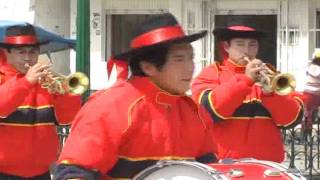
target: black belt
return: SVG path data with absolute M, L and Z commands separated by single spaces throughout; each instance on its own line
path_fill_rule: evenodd
M 51 180 L 51 177 L 49 172 L 47 172 L 45 173 L 37 176 L 29 177 L 24 177 L 12 175 L 1 173 L 0 174 L 0 180 Z

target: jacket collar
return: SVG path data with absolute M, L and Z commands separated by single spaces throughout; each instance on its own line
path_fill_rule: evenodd
M 184 94 L 182 95 L 175 95 L 168 92 L 160 88 L 149 79 L 151 78 L 145 77 L 133 77 L 133 78 L 129 80 L 133 86 L 144 94 L 151 98 L 155 98 L 155 99 L 157 103 L 171 105 L 176 103 L 177 101 L 178 100 L 182 98 L 190 98 Z
M 223 61 L 223 65 L 224 65 L 228 67 L 234 71 L 234 72 L 239 73 L 244 73 L 246 68 L 246 66 L 242 66 L 237 64 L 228 58 Z
M 0 72 L 1 72 L 9 76 L 20 75 L 24 75 L 20 73 L 14 68 L 14 67 L 9 64 L 5 62 L 2 62 L 0 66 Z

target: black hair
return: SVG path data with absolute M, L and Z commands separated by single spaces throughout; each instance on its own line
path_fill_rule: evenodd
M 25 47 L 29 47 L 38 48 L 40 51 L 40 47 L 39 44 L 35 44 L 37 45 L 11 45 L 7 46 L 9 45 L 2 47 L 6 49 L 7 49 L 8 52 L 11 53 L 11 50 L 15 48 Z
M 318 58 L 319 57 L 315 57 L 312 61 L 313 64 L 320 66 L 320 57 Z
M 19 25 L 8 27 L 6 31 L 6 36 L 15 36 L 26 35 L 30 35 L 35 36 L 36 34 L 36 33 L 33 26 L 30 24 L 26 24 L 28 25 Z
M 154 48 L 147 51 L 143 53 L 137 55 L 129 59 L 129 67 L 131 72 L 133 76 L 147 76 L 143 70 L 141 69 L 140 62 L 145 61 L 143 62 L 148 62 L 154 65 L 159 70 L 161 70 L 163 66 L 167 61 L 167 55 L 169 48 L 168 46 L 159 46 L 161 47 Z
M 239 35 L 237 36 L 233 36 L 225 37 L 225 39 L 219 39 L 219 41 L 225 41 L 229 43 L 230 43 L 232 39 L 239 38 L 246 38 L 244 39 L 249 38 L 254 39 L 258 41 L 259 43 L 261 41 L 261 37 L 252 36 L 248 35 L 250 36 L 243 35 Z

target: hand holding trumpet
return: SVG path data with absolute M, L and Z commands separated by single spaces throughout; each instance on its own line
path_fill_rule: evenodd
M 28 69 L 25 76 L 28 81 L 33 84 L 36 84 L 39 80 L 40 79 L 44 77 L 48 74 L 48 68 L 50 67 L 49 65 L 45 65 L 38 63 L 30 67 L 30 65 L 29 64 L 25 64 L 25 67 L 28 68 Z
M 50 94 L 64 94 L 68 93 L 77 95 L 81 95 L 83 93 L 88 89 L 89 85 L 89 81 L 88 77 L 84 74 L 80 72 L 77 72 L 68 76 L 67 77 L 50 70 L 49 71 L 50 65 L 44 65 L 40 63 L 38 63 L 32 66 L 28 64 L 25 65 L 26 68 L 28 68 L 26 75 L 26 79 L 33 84 L 38 83 L 42 86 L 40 87 L 47 89 Z
M 261 60 L 255 59 L 251 60 L 247 57 L 243 57 L 243 59 L 247 61 L 246 69 L 245 74 L 253 80 L 259 85 L 262 87 L 263 92 L 268 93 L 274 92 L 279 95 L 286 95 L 294 91 L 296 84 L 295 78 L 290 74 L 286 73 L 281 73 L 276 70 L 275 67 L 270 64 L 264 63 L 263 64 Z
M 63 75 L 57 74 L 52 71 L 48 71 L 47 75 L 43 77 L 40 78 L 39 82 L 43 88 L 47 89 L 50 94 L 63 94 L 67 93 L 67 86 L 64 81 L 65 79 Z
M 51 71 L 49 71 L 49 69 L 51 66 L 50 64 L 46 64 L 40 63 L 39 62 L 32 66 L 28 65 L 30 64 L 25 64 L 25 67 L 28 68 L 26 75 L 26 79 L 31 83 L 33 84 L 37 83 L 41 84 L 42 87 L 48 89 L 48 92 L 51 94 L 64 94 L 66 91 L 61 79 L 60 76 L 57 76 L 53 75 Z
M 263 66 L 262 66 L 263 64 L 261 60 L 257 59 L 250 60 L 248 57 L 243 57 L 244 60 L 248 62 L 247 63 L 245 71 L 245 75 L 246 75 L 250 78 L 255 82 L 259 81 L 259 72 L 263 70 Z

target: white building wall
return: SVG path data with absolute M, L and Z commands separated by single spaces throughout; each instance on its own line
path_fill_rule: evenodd
M 288 72 L 292 73 L 295 77 L 297 82 L 297 90 L 299 91 L 303 90 L 306 69 L 309 56 L 309 22 L 308 18 L 309 6 L 309 1 L 301 0 L 283 0 L 280 4 L 280 25 L 279 23 L 280 32 L 288 32 L 283 35 L 279 42 L 280 47 L 278 52 L 279 56 L 278 60 L 278 64 L 282 72 Z
M 216 8 L 219 13 L 222 13 L 233 14 L 241 12 L 243 14 L 251 13 L 260 14 L 264 14 L 269 13 L 269 10 L 274 10 L 278 9 L 278 2 L 282 0 L 253 0 L 255 1 L 249 0 L 215 0 L 216 2 Z
M 69 26 L 70 30 L 70 36 L 71 38 L 76 39 L 76 24 L 77 6 L 77 0 L 70 0 L 70 11 L 69 9 L 70 22 Z M 77 72 L 76 71 L 76 53 L 75 51 L 71 51 L 70 56 L 70 69 L 71 73 Z
M 103 24 L 104 19 L 102 15 L 103 0 L 90 0 L 90 89 L 94 90 L 101 89 L 107 86 L 107 79 L 106 64 L 104 56 L 104 49 L 103 45 L 104 39 L 104 35 L 103 31 L 105 31 Z M 76 24 L 77 8 L 77 0 L 70 0 L 70 12 L 69 10 L 71 21 L 70 25 L 71 37 L 76 38 L 77 34 L 76 32 L 77 28 Z M 70 63 L 71 67 L 71 72 L 76 72 L 76 55 L 73 51 L 71 54 L 71 59 Z
M 107 80 L 106 63 L 104 57 L 104 47 L 102 47 L 102 43 L 104 40 L 103 33 L 104 29 L 103 24 L 104 19 L 102 16 L 102 12 L 103 0 L 90 0 L 90 89 L 95 90 L 104 88 L 107 84 Z M 77 34 L 76 32 L 77 28 L 76 24 L 77 8 L 77 0 L 70 0 L 70 15 L 71 21 L 70 25 L 71 37 L 76 38 Z M 71 54 L 71 59 L 70 63 L 71 67 L 71 72 L 76 72 L 76 55 L 73 51 Z
M 316 12 L 317 10 L 320 11 L 320 0 L 310 0 L 309 5 L 308 13 L 309 25 L 309 40 L 310 44 L 309 53 L 309 57 L 310 59 L 315 47 L 316 42 L 315 31 L 320 31 L 320 29 L 317 30 L 316 27 Z
M 184 24 L 183 13 L 184 12 L 183 7 L 184 7 L 183 4 L 184 0 L 167 0 L 168 2 L 168 11 L 175 15 L 176 19 L 183 24 Z
M 31 23 L 35 22 L 34 21 L 34 13 L 35 15 L 34 6 L 34 0 L 0 0 L 0 19 L 3 20 L 8 20 L 25 21 Z
M 35 11 L 34 24 L 41 26 L 47 29 L 57 33 L 65 37 L 70 37 L 70 2 L 63 0 L 35 0 L 34 7 Z M 51 56 L 53 64 L 52 70 L 56 72 L 61 73 L 65 75 L 70 75 L 70 52 L 71 51 L 67 50 L 56 53 L 52 53 Z
M 116 13 L 122 12 L 120 13 L 135 12 L 145 12 L 145 10 L 151 10 L 168 9 L 169 7 L 169 0 L 105 0 L 103 4 L 103 9 L 106 9 L 111 11 L 112 13 L 113 9 Z
M 292 73 L 296 76 L 298 84 L 298 90 L 300 89 L 304 81 L 305 68 L 313 50 L 314 37 L 309 33 L 309 29 L 315 26 L 315 10 L 320 4 L 319 0 L 254 0 L 254 4 L 252 0 L 206 0 L 209 4 L 211 8 L 207 15 L 211 17 L 210 21 L 214 21 L 214 14 L 254 14 L 258 15 L 275 14 L 278 16 L 278 37 L 277 58 L 279 70 Z M 158 11 L 167 11 L 173 13 L 182 24 L 185 29 L 187 29 L 187 11 L 193 8 L 196 13 L 196 23 L 200 22 L 204 19 L 198 18 L 201 13 L 200 5 L 202 1 L 198 0 L 91 0 L 91 15 L 90 13 L 91 22 L 91 89 L 100 89 L 106 86 L 107 82 L 103 80 L 107 77 L 105 59 L 107 59 L 104 50 L 106 45 L 104 40 L 108 38 L 105 32 L 105 20 L 106 14 L 143 13 Z M 74 22 L 76 11 L 76 0 L 71 0 L 71 24 Z M 289 43 L 289 35 L 281 36 L 283 31 L 293 31 L 296 38 L 293 43 Z M 212 49 L 207 46 L 210 55 L 206 57 L 196 56 L 197 59 L 212 57 Z M 202 28 L 213 28 L 212 24 L 208 27 L 198 27 L 193 30 L 199 30 Z M 75 25 L 71 25 L 71 32 L 75 35 Z M 198 43 L 194 43 L 196 47 L 203 47 L 203 44 Z M 190 8 L 190 4 L 194 4 L 192 7 Z M 202 51 L 198 49 L 195 51 Z
M 91 0 L 90 9 L 90 30 L 91 34 L 90 36 L 91 46 L 90 51 L 91 49 L 90 56 L 90 73 L 91 89 L 101 89 L 107 86 L 107 79 L 106 62 L 104 49 L 104 44 L 105 40 L 103 39 L 107 38 L 104 32 L 105 32 L 104 24 L 105 20 L 103 10 L 103 0 Z
M 212 62 L 213 58 L 211 45 L 214 41 L 211 35 L 212 29 L 211 25 L 211 21 L 213 21 L 212 16 L 210 10 L 212 1 L 208 0 L 182 0 L 182 24 L 187 34 L 198 32 L 206 30 L 208 34 L 203 38 L 193 42 L 192 43 L 194 50 L 194 61 L 195 65 L 194 76 L 198 75 L 203 68 L 204 67 Z
M 63 0 L 45 0 L 47 1 L 39 0 L 0 0 L 0 19 L 5 20 L 9 20 L 24 21 L 44 27 L 46 29 L 56 32 L 62 36 L 69 37 L 70 31 L 69 25 L 70 23 L 70 14 L 69 16 L 70 2 Z M 61 52 L 52 54 L 52 59 L 54 63 L 52 69 L 57 72 L 64 74 L 70 74 L 69 51 Z

